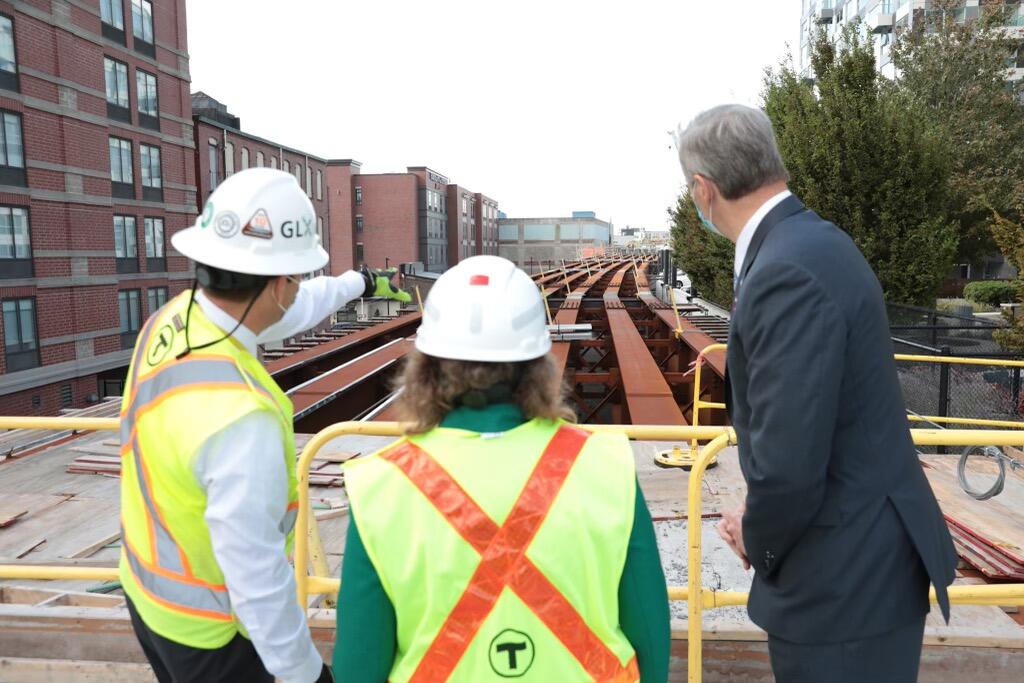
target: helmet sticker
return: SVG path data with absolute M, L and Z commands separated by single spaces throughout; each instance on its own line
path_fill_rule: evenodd
M 214 206 L 212 202 L 207 202 L 200 220 L 200 226 L 202 230 L 208 227 L 212 221 L 214 213 Z
M 228 239 L 238 233 L 240 226 L 240 219 L 234 212 L 228 211 L 223 211 L 217 215 L 214 224 L 214 231 L 222 238 Z
M 272 239 L 273 235 L 272 226 L 271 222 L 267 213 L 264 209 L 258 209 L 242 231 L 243 234 L 252 237 L 262 239 Z

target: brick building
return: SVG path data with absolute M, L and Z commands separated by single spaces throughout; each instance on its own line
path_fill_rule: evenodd
M 422 263 L 426 271 L 440 273 L 464 258 L 482 253 L 497 254 L 497 202 L 479 193 L 474 193 L 450 182 L 447 177 L 427 167 L 409 167 L 405 173 L 362 174 L 360 162 L 352 160 L 331 160 L 327 165 L 332 263 L 343 269 L 355 267 L 362 263 L 381 268 L 407 263 Z
M 184 0 L 55 0 L 51 2 L 0 2 L 0 305 L 0 414 L 53 414 L 63 407 L 80 407 L 101 396 L 119 394 L 133 344 L 142 322 L 152 311 L 189 284 L 188 262 L 169 248 L 170 236 L 192 223 L 197 205 Z
M 242 131 L 239 118 L 230 114 L 226 106 L 203 92 L 192 94 L 192 114 L 194 122 L 195 170 L 199 190 L 196 211 L 200 212 L 205 201 L 221 181 L 238 171 L 253 167 L 264 167 L 280 169 L 293 175 L 312 201 L 317 217 L 316 229 L 325 248 L 330 252 L 330 239 L 325 227 L 328 221 L 328 207 L 326 180 L 327 160 L 261 138 Z M 328 267 L 334 275 L 343 272 L 333 260 Z
M 479 193 L 474 194 L 475 202 L 476 239 L 478 247 L 476 254 L 491 255 L 498 255 L 498 245 L 499 241 L 498 230 L 499 209 L 497 201 Z
M 477 249 L 479 242 L 478 218 L 476 194 L 469 190 L 456 184 L 448 184 L 447 189 L 447 236 L 448 240 L 447 251 L 448 258 L 447 265 L 452 268 L 460 261 L 479 253 Z

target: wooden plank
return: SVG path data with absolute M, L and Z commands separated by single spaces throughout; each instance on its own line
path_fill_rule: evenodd
M 1002 503 L 998 497 L 985 501 L 977 501 L 962 491 L 955 476 L 944 468 L 949 466 L 944 463 L 938 467 L 932 465 L 933 459 L 945 456 L 924 456 L 924 460 L 931 466 L 925 468 L 925 472 L 944 514 L 977 537 L 1019 563 L 1024 563 L 1024 508 L 1015 509 Z
M 23 546 L 21 550 L 15 552 L 13 556 L 17 559 L 20 559 L 34 550 L 38 547 L 46 542 L 45 536 L 34 540 Z
M 152 683 L 157 680 L 149 664 L 73 660 L 14 658 L 0 657 L 0 681 L 7 683 L 109 683 L 114 680 L 123 683 Z
M 119 531 L 104 536 L 84 547 L 65 556 L 70 559 L 86 558 L 92 555 L 99 550 L 108 545 L 120 539 L 121 535 L 120 529 Z
M 28 513 L 28 510 L 23 510 L 15 512 L 9 510 L 7 511 L 0 511 L 0 529 L 9 526 Z

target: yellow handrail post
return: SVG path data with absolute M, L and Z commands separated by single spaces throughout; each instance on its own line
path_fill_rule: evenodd
M 421 314 L 424 312 L 422 300 L 420 290 L 418 285 L 414 287 L 416 295 L 419 309 Z
M 704 607 L 701 571 L 702 565 L 702 516 L 701 497 L 704 474 L 711 459 L 726 446 L 735 442 L 735 434 L 730 430 L 711 441 L 697 456 L 690 473 L 688 488 L 688 513 L 687 522 L 688 544 L 688 589 L 687 593 L 688 625 L 688 683 L 700 683 L 702 676 L 702 614 Z
M 699 427 L 699 412 L 702 407 L 724 409 L 723 405 L 719 403 L 704 402 L 701 398 L 701 394 L 702 368 L 707 355 L 712 352 L 719 351 L 723 351 L 727 349 L 727 344 L 711 344 L 700 351 L 695 361 L 694 376 L 694 393 L 691 420 L 693 427 Z M 696 453 L 698 448 L 698 443 L 696 438 L 691 441 L 691 455 Z

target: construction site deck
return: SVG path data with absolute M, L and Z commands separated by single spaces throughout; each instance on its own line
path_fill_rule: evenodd
M 117 583 L 27 578 L 38 567 L 115 568 L 120 554 L 119 490 L 120 444 L 116 432 L 18 429 L 0 433 L 0 565 L 22 567 L 26 577 L 0 580 L 0 682 L 43 681 L 155 681 L 135 638 Z M 698 300 L 676 301 L 667 288 L 648 284 L 656 264 L 643 258 L 608 258 L 562 264 L 533 276 L 548 302 L 555 345 L 553 352 L 582 425 L 725 425 L 724 410 L 700 406 L 724 400 L 725 351 L 701 352 L 727 342 L 729 320 Z M 337 321 L 280 349 L 264 351 L 267 368 L 294 402 L 297 447 L 301 452 L 315 432 L 338 422 L 395 421 L 393 379 L 403 357 L 411 350 L 420 315 L 415 305 L 400 310 L 359 314 L 355 320 Z M 688 441 L 632 441 L 640 484 L 650 510 L 669 587 L 690 584 L 687 562 L 689 524 L 699 523 L 702 550 L 700 580 L 705 590 L 747 593 L 753 579 L 714 530 L 723 510 L 737 507 L 746 493 L 734 446 L 718 453 L 717 466 L 703 474 L 699 521 L 687 512 L 691 472 L 655 465 L 657 455 L 691 450 Z M 1024 583 L 1024 477 L 1013 471 L 998 496 L 982 501 L 965 494 L 957 480 L 957 457 L 924 447 L 920 459 L 953 533 L 961 559 L 957 586 Z M 957 604 L 948 626 L 935 611 L 927 623 L 920 681 L 942 683 L 982 678 L 988 683 L 1018 682 L 1024 670 L 1024 617 L 1015 606 Z M 333 439 L 315 454 L 309 478 L 312 509 L 329 577 L 339 577 L 349 513 L 341 464 L 381 449 L 396 437 L 349 435 Z M 765 634 L 748 619 L 744 606 L 711 609 L 703 613 L 703 681 L 755 682 L 772 681 Z M 335 612 L 330 594 L 310 597 L 310 622 L 317 645 L 328 662 L 334 642 Z M 687 603 L 673 600 L 672 681 L 687 680 L 688 646 Z M 111 399 L 72 416 L 116 419 L 121 403 Z M 699 385 L 693 362 L 704 362 Z

